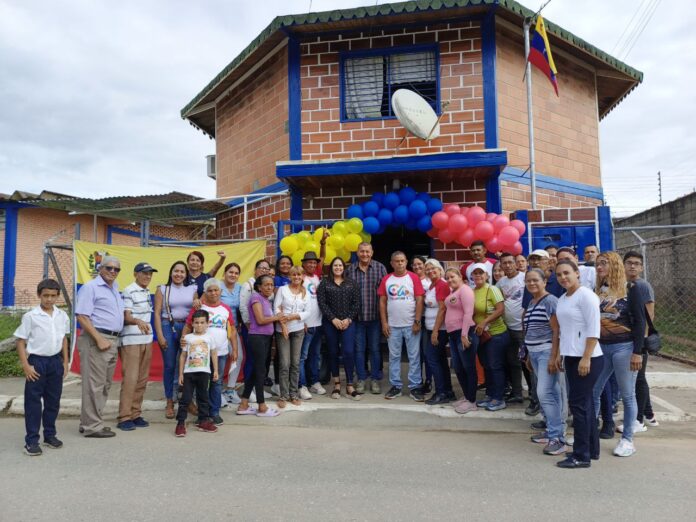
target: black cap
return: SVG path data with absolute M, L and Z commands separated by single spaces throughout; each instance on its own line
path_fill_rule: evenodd
M 145 262 L 140 262 L 135 266 L 134 271 L 134 272 L 138 273 L 143 272 L 148 272 L 150 273 L 155 272 L 159 272 L 149 264 Z

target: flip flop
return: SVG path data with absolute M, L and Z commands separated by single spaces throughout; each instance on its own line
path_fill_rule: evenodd
M 280 413 L 276 410 L 272 408 L 269 407 L 265 412 L 257 412 L 256 415 L 258 417 L 274 417 L 279 415 Z
M 257 414 L 257 410 L 250 406 L 245 410 L 238 410 L 236 411 L 236 415 L 255 415 Z

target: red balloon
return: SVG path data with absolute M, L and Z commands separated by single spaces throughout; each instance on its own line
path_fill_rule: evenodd
M 493 221 L 494 228 L 496 232 L 498 232 L 510 224 L 509 218 L 503 215 L 498 215 Z
M 466 229 L 468 225 L 467 218 L 461 215 L 462 214 L 458 214 L 450 217 L 448 227 L 454 234 L 456 236 L 461 233 Z
M 467 215 L 469 211 L 470 207 L 461 207 L 461 211 L 460 212 L 463 216 L 467 216 Z
M 509 225 L 505 227 L 499 232 L 498 237 L 501 244 L 506 246 L 510 245 L 514 245 L 519 239 L 520 235 L 518 230 L 514 227 Z
M 497 237 L 495 236 L 485 242 L 486 249 L 490 252 L 495 253 L 501 251 L 502 247 Z
M 487 213 L 486 216 L 486 220 L 492 223 L 498 216 L 498 214 L 494 213 Z
M 458 205 L 453 204 L 449 204 L 444 207 L 444 212 L 450 216 L 456 215 L 460 214 L 460 209 Z
M 469 210 L 466 216 L 470 226 L 474 226 L 479 222 L 485 219 L 486 215 L 485 211 L 481 207 L 477 206 L 469 207 Z
M 525 223 L 520 220 L 516 219 L 511 221 L 510 220 L 510 225 L 517 229 L 519 232 L 520 236 L 524 234 L 526 229 Z
M 449 229 L 445 229 L 439 230 L 439 233 L 438 238 L 441 242 L 445 244 L 450 243 L 454 240 L 455 236 L 453 232 L 448 228 Z
M 512 249 L 512 254 L 517 255 L 521 254 L 523 251 L 523 247 L 522 245 L 518 240 L 514 245 Z
M 493 237 L 495 232 L 493 226 L 490 222 L 486 221 L 479 221 L 474 228 L 475 236 L 479 239 L 485 241 Z
M 458 236 L 457 240 L 462 246 L 466 247 L 470 247 L 475 238 L 474 234 L 474 230 L 472 228 L 468 228 Z
M 433 214 L 431 218 L 432 225 L 437 229 L 443 229 L 448 228 L 449 216 L 446 212 L 442 211 L 438 211 Z
M 429 230 L 426 233 L 429 237 L 437 239 L 438 237 L 439 232 L 437 228 L 434 227 Z

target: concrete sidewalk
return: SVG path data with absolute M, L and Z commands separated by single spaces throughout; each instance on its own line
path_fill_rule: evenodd
M 390 413 L 400 418 L 404 417 L 404 425 L 409 424 L 405 419 L 411 418 L 417 426 L 426 427 L 431 424 L 434 429 L 447 429 L 454 419 L 462 418 L 530 421 L 535 419 L 524 414 L 525 404 L 510 404 L 507 409 L 497 412 L 481 410 L 463 416 L 456 413 L 450 405 L 430 406 L 415 402 L 406 395 L 390 401 L 384 399 L 384 395 L 374 395 L 367 392 L 360 401 L 352 401 L 343 395 L 337 400 L 331 399 L 329 395 L 317 396 L 298 407 L 289 405 L 284 409 L 282 417 L 292 417 L 302 425 L 310 424 L 313 413 L 321 412 L 329 415 L 331 411 L 341 415 L 351 415 L 362 411 L 379 424 L 379 417 Z M 696 421 L 696 369 L 688 366 L 655 357 L 650 359 L 647 376 L 651 386 L 651 398 L 658 422 Z M 24 409 L 23 391 L 24 378 L 7 378 L 0 380 L 0 412 L 11 415 L 23 415 Z M 80 376 L 71 374 L 65 381 L 61 406 L 61 416 L 79 416 L 81 404 L 81 385 Z M 156 412 L 164 412 L 165 404 L 161 382 L 151 382 L 146 391 L 143 409 L 149 421 L 171 422 Z M 120 383 L 114 383 L 104 414 L 106 419 L 115 419 L 117 415 Z M 222 416 L 226 419 L 234 417 L 240 421 L 245 418 L 234 415 L 236 404 L 222 410 Z M 457 395 L 462 396 L 453 374 L 452 379 Z M 387 391 L 389 387 L 387 379 L 381 382 L 383 392 Z M 266 401 L 275 406 L 275 397 Z M 407 368 L 404 363 L 402 375 L 406 375 Z M 329 393 L 332 386 L 327 383 L 326 388 Z M 287 418 L 288 425 L 297 425 Z

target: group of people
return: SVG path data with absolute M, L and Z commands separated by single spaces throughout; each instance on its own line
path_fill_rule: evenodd
M 166 283 L 155 289 L 153 302 L 149 285 L 155 268 L 144 262 L 134 266 L 134 281 L 119 294 L 116 278 L 121 270 L 119 259 L 107 255 L 100 264 L 98 276 L 79 290 L 74 311 L 82 331 L 77 342 L 81 362 L 82 386 L 81 434 L 94 438 L 112 438 L 116 433 L 104 425 L 102 416 L 118 356 L 122 364 L 122 381 L 117 428 L 126 432 L 148 426 L 141 409 L 148 378 L 154 333 L 162 353 L 166 418 L 176 418 L 175 436 L 185 437 L 187 414 L 197 416 L 196 429 L 214 433 L 224 421 L 219 410 L 229 404 L 237 404 L 236 414 L 274 417 L 289 404 L 298 405 L 316 394 L 359 401 L 365 393 L 382 394 L 383 364 L 381 337 L 387 338 L 389 388 L 383 397 L 390 401 L 404 394 L 401 359 L 405 347 L 408 360 L 406 383 L 409 398 L 430 405 L 450 404 L 463 415 L 481 408 L 494 412 L 524 401 L 522 379 L 526 379 L 529 395 L 528 415 L 544 414 L 531 441 L 544 445 L 543 453 L 557 456 L 566 453 L 566 420 L 571 413 L 574 430 L 572 449 L 558 465 L 565 468 L 589 467 L 592 459 L 600 458 L 598 418 L 601 404 L 603 437 L 614 437 L 611 379 L 614 375 L 625 411 L 615 456 L 634 454 L 633 434 L 649 423 L 656 425 L 645 378 L 646 355 L 643 347 L 655 301 L 649 284 L 640 278 L 643 257 L 634 251 L 624 256 L 587 247 L 582 266 L 571 247 L 535 250 L 527 258 L 502 252 L 490 259 L 482 242 L 471 245 L 472 262 L 445 269 L 437 259 L 416 256 L 410 262 L 401 250 L 390 255 L 391 272 L 374 258 L 371 244 L 360 243 L 354 264 L 337 257 L 324 269 L 325 236 L 319 253 L 307 252 L 298 267 L 286 256 L 280 256 L 274 268 L 263 258 L 255 264 L 253 277 L 240 283 L 241 266 L 233 262 L 224 265 L 222 279 L 214 278 L 226 259 L 223 251 L 212 270 L 204 272 L 204 255 L 196 250 L 170 267 Z M 67 371 L 67 316 L 54 306 L 60 288 L 49 279 L 39 285 L 40 306 L 28 313 L 16 333 L 27 380 L 25 452 L 39 455 L 39 429 L 43 419 L 45 444 L 60 447 L 55 431 L 62 377 Z M 331 388 L 328 392 L 319 380 L 322 339 L 326 339 Z M 267 405 L 266 385 L 278 396 L 275 406 Z M 457 397 L 452 382 L 452 369 L 464 395 Z M 243 378 L 242 394 L 237 394 L 237 383 Z

